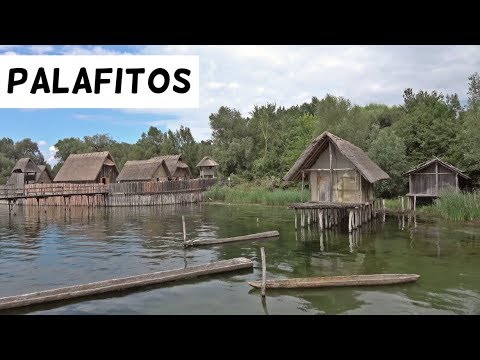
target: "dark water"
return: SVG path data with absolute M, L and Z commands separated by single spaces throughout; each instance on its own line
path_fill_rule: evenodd
M 244 256 L 255 260 L 255 269 L 206 277 L 173 285 L 152 287 L 142 290 L 62 303 L 38 306 L 2 313 L 37 314 L 371 314 L 480 314 L 480 226 L 450 223 L 442 220 L 411 220 L 388 216 L 386 221 L 367 226 L 354 236 L 333 230 L 322 235 L 313 229 L 295 233 L 292 212 L 284 208 L 204 204 L 151 208 L 73 209 L 70 215 L 60 208 L 49 208 L 46 214 L 31 208 L 21 209 L 10 221 L 6 206 L 0 206 L 0 297 L 119 277 L 196 265 L 212 261 Z M 375 287 L 317 289 L 267 290 L 266 306 L 262 303 L 259 291 L 251 289 L 247 281 L 261 279 L 260 246 L 266 249 L 268 278 L 284 278 L 335 275 L 385 273 L 417 273 L 422 276 L 417 283 Z M 185 215 L 188 239 L 234 236 L 276 229 L 280 231 L 281 239 L 275 240 L 183 249 L 181 215 Z

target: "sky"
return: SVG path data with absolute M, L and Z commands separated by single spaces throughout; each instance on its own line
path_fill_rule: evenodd
M 118 141 L 133 143 L 152 125 L 163 131 L 168 129 L 175 130 L 182 126 L 188 126 L 197 141 L 208 139 L 212 133 L 209 127 L 209 115 L 218 111 L 222 105 L 240 110 L 245 117 L 256 106 L 269 102 L 286 107 L 310 101 L 313 96 L 321 98 L 328 94 L 346 97 L 355 104 L 382 103 L 392 105 L 403 103 L 403 91 L 407 88 L 430 91 L 436 90 L 445 94 L 457 93 L 462 103 L 466 102 L 469 76 L 475 72 L 480 72 L 480 45 L 388 45 L 341 45 L 284 46 L 236 45 L 232 46 L 218 45 L 211 46 L 201 45 L 96 46 L 58 46 L 40 45 L 28 46 L 0 45 L 0 55 L 11 56 L 18 54 L 47 55 L 112 55 L 119 54 L 198 55 L 200 62 L 200 108 L 193 109 L 0 109 L 0 138 L 9 137 L 16 141 L 26 138 L 36 141 L 48 162 L 54 166 L 55 142 L 66 137 L 80 137 L 102 133 L 108 134 Z

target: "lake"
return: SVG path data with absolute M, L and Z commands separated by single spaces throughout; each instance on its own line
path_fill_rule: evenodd
M 16 216 L 9 217 L 7 207 L 0 204 L 0 297 L 144 273 L 173 269 L 242 256 L 254 260 L 254 269 L 203 277 L 197 279 L 91 298 L 5 311 L 1 314 L 480 314 L 480 225 L 448 222 L 440 219 L 410 219 L 388 214 L 385 222 L 378 219 L 351 236 L 344 231 L 330 230 L 322 234 L 314 228 L 295 231 L 293 211 L 282 207 L 246 205 L 191 204 L 180 206 L 117 208 L 74 208 L 69 212 L 62 208 L 48 207 L 46 213 L 33 207 L 19 208 Z M 266 302 L 262 303 L 260 291 L 252 289 L 246 282 L 261 279 L 260 249 L 265 246 L 267 265 L 267 279 L 337 275 L 388 273 L 417 273 L 422 276 L 416 283 L 382 286 L 313 289 L 267 290 Z M 280 239 L 183 249 L 182 214 L 186 220 L 188 240 L 234 236 L 271 230 L 280 231 Z

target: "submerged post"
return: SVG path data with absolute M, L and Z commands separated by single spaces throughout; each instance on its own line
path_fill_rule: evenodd
M 262 297 L 265 297 L 266 278 L 266 263 L 264 247 L 261 247 L 261 252 L 262 270 L 262 280 L 261 293 Z
M 186 239 L 186 229 L 184 215 L 182 215 L 182 221 L 183 229 L 183 233 L 184 245 L 185 245 L 187 240 Z

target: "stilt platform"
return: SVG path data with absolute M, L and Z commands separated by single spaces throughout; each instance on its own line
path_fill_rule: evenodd
M 372 202 L 358 203 L 322 202 L 314 202 L 294 203 L 287 206 L 291 209 L 295 210 L 295 229 L 298 229 L 298 225 L 297 212 L 300 212 L 300 227 L 303 228 L 312 224 L 318 224 L 319 230 L 329 229 L 346 223 L 349 233 L 377 217 L 379 213 L 383 213 L 383 221 L 385 218 L 385 210 L 384 201 L 373 200 Z

